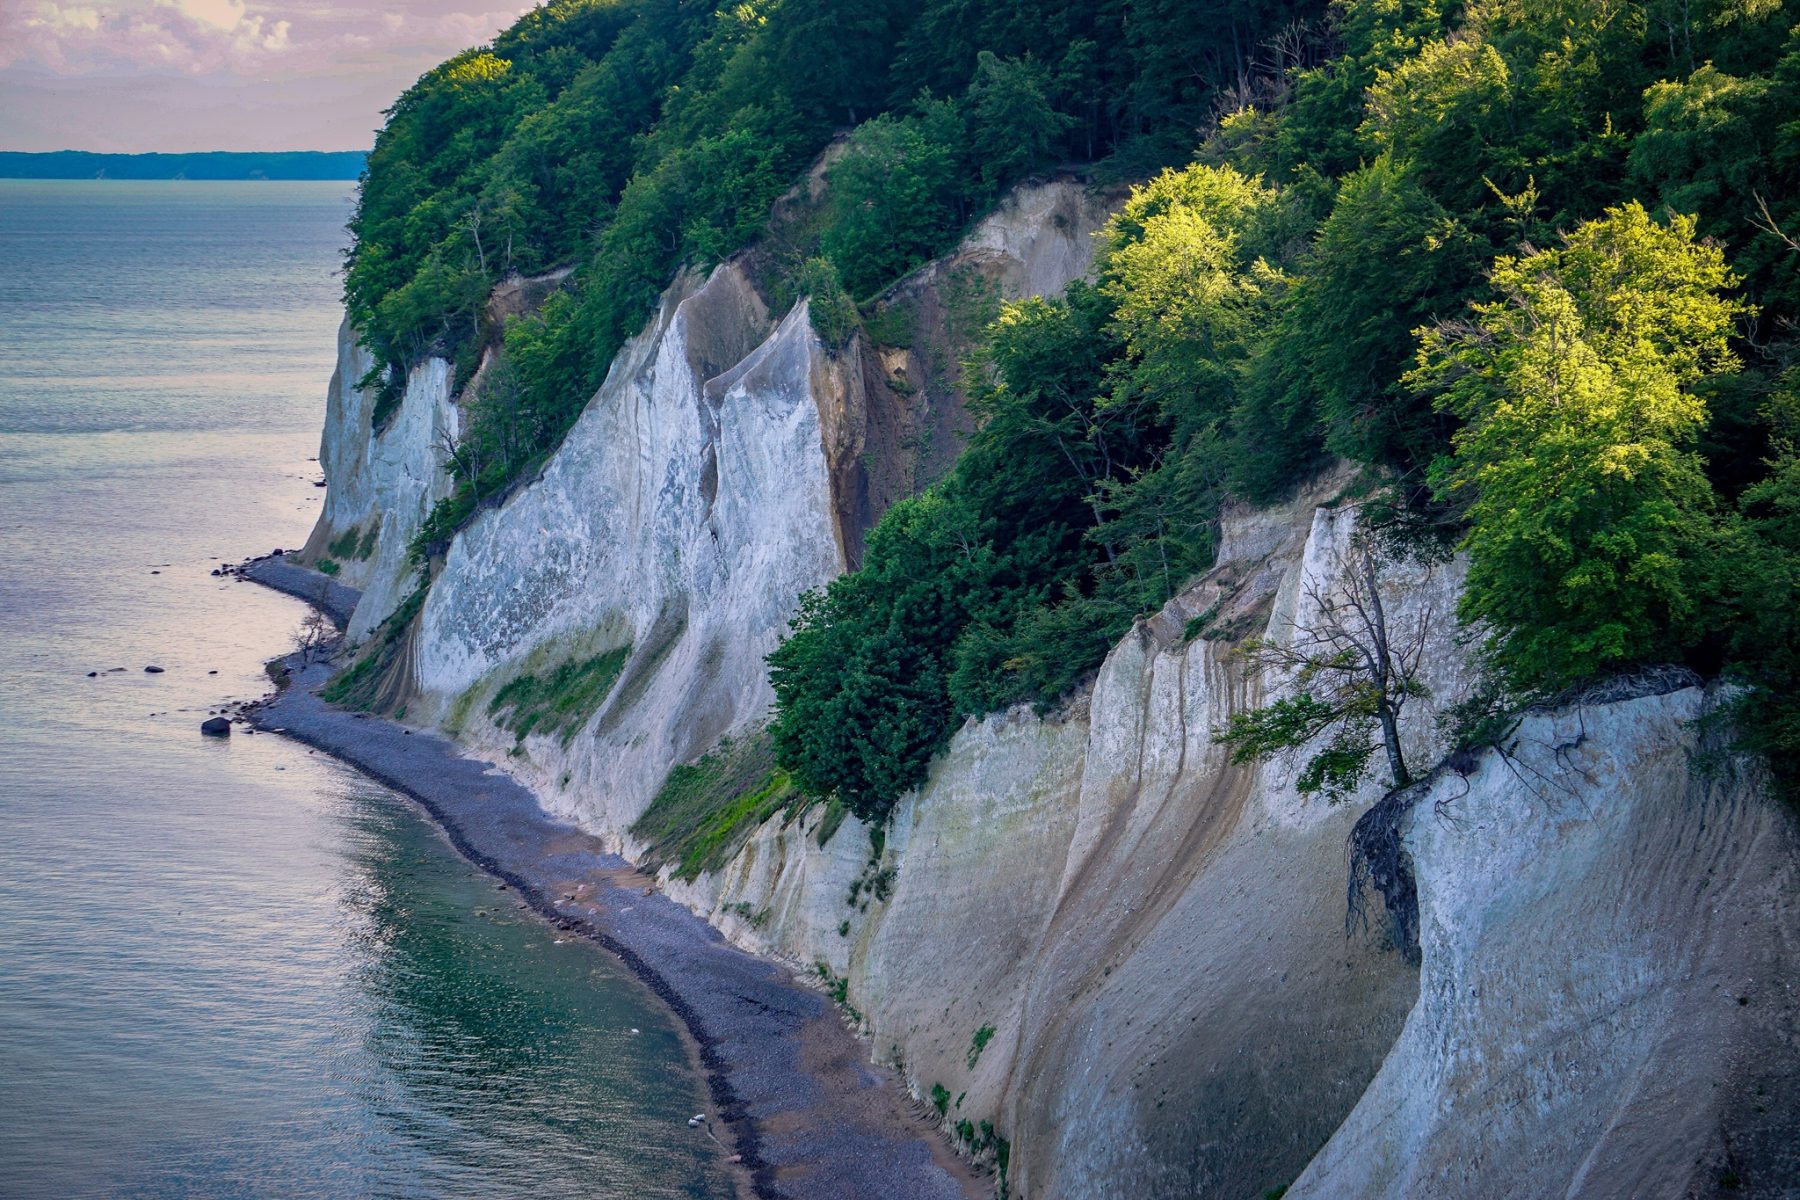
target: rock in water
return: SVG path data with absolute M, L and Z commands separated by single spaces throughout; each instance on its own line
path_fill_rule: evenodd
M 156 665 L 148 665 L 144 668 L 144 672 L 150 674 L 157 674 L 164 673 L 164 668 Z
M 216 737 L 228 737 L 231 733 L 231 722 L 225 717 L 213 717 L 201 723 L 201 731 L 204 735 Z

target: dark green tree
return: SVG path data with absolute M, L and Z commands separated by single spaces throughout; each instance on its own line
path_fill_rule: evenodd
M 983 181 L 990 189 L 1053 160 L 1076 120 L 1055 110 L 1050 101 L 1050 79 L 1048 71 L 1033 59 L 1004 60 L 985 50 L 978 55 L 976 76 L 969 86 L 966 104 L 969 117 L 971 147 Z

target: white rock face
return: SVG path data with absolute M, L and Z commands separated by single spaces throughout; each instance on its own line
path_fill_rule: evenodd
M 969 724 L 895 813 L 879 866 L 895 871 L 889 901 L 851 906 L 849 884 L 872 877 L 867 831 L 848 823 L 822 851 L 810 837 L 814 822 L 770 823 L 720 875 L 670 889 L 741 944 L 846 978 L 877 1057 L 901 1063 L 922 1097 L 941 1084 L 953 1101 L 945 1122 L 990 1120 L 1010 1141 L 1012 1195 L 1051 1198 L 1254 1196 L 1299 1177 L 1289 1195 L 1321 1198 L 1701 1195 L 1735 1175 L 1749 1194 L 1786 1196 L 1800 1173 L 1796 1047 L 1800 886 L 1794 821 L 1741 762 L 1712 778 L 1694 771 L 1704 697 L 1696 689 L 1533 717 L 1467 778 L 1443 771 L 1419 786 L 1407 836 L 1423 918 L 1422 976 L 1374 930 L 1345 938 L 1346 840 L 1383 788 L 1375 779 L 1341 806 L 1296 794 L 1291 778 L 1305 753 L 1254 768 L 1233 766 L 1211 736 L 1229 712 L 1285 694 L 1292 685 L 1248 672 L 1223 642 L 1181 641 L 1184 620 L 1222 601 L 1213 628 L 1267 611 L 1255 627 L 1275 641 L 1308 627 L 1343 571 L 1355 513 L 1303 500 L 1287 510 L 1229 517 L 1219 568 L 1112 651 L 1084 704 L 1052 721 L 1020 711 Z M 1382 586 L 1392 627 L 1429 631 L 1421 679 L 1429 691 L 1402 730 L 1415 769 L 1443 754 L 1436 718 L 1471 686 L 1453 619 L 1460 569 L 1389 566 Z M 992 1041 L 975 1056 L 975 1032 L 992 1025 Z
M 384 620 L 413 589 L 416 573 L 408 560 L 407 547 L 433 506 L 452 491 L 443 448 L 457 435 L 459 413 L 450 396 L 452 365 L 439 357 L 428 359 L 412 371 L 400 405 L 379 435 L 372 431 L 374 396 L 355 387 L 373 362 L 357 342 L 346 321 L 339 330 L 337 365 L 330 386 L 320 462 L 328 484 L 327 500 L 304 551 L 313 558 L 330 557 L 340 565 L 339 579 L 365 593 L 349 627 L 351 641 L 359 641 Z M 372 529 L 378 532 L 368 557 L 330 554 L 329 544 L 347 537 L 358 542 Z
M 1698 688 L 1532 716 L 1502 754 L 1487 753 L 1467 776 L 1445 771 L 1423 788 L 1405 831 L 1419 886 L 1422 962 L 1420 997 L 1382 1070 L 1344 1125 L 1288 1193 L 1294 1197 L 1420 1197 L 1793 1195 L 1800 1186 L 1796 1021 L 1800 984 L 1800 857 L 1792 815 L 1769 800 L 1759 769 L 1742 759 L 1696 764 L 1701 739 L 1694 724 L 1718 703 Z
M 1279 640 L 1330 587 L 1355 523 L 1349 510 L 1315 509 L 1314 501 L 1341 481 L 1332 479 L 1288 509 L 1234 516 L 1219 567 L 1160 616 L 1139 626 L 1108 658 L 1084 703 L 1050 721 L 1021 710 L 969 724 L 935 765 L 926 786 L 899 802 L 879 864 L 868 864 L 868 831 L 848 822 L 822 851 L 810 838 L 813 822 L 770 823 L 718 877 L 670 889 L 749 947 L 849 978 L 849 1001 L 865 1015 L 875 1054 L 901 1062 L 921 1095 L 941 1084 L 952 1097 L 946 1123 L 990 1121 L 1011 1142 L 1010 1179 L 1015 1195 L 1065 1197 L 1252 1195 L 1292 1179 L 1354 1105 L 1395 1037 L 1415 993 L 1414 972 L 1394 951 L 1344 934 L 1345 841 L 1355 820 L 1382 792 L 1373 779 L 1345 805 L 1298 797 L 1290 784 L 1296 761 L 1237 768 L 1211 734 L 1232 709 L 1258 700 L 1262 681 L 1245 680 L 1227 641 L 1182 640 L 1187 618 L 1218 606 L 1217 623 L 1249 619 Z M 1458 571 L 1392 567 L 1384 590 L 1397 623 L 1424 618 L 1437 639 L 1449 636 Z M 1436 756 L 1435 714 L 1467 688 L 1453 663 L 1440 666 L 1405 732 L 1415 756 Z M 893 868 L 890 900 L 851 906 L 849 884 Z M 976 1033 L 992 1026 L 991 1041 L 974 1054 Z
M 328 485 L 322 512 L 308 541 L 308 553 L 323 553 L 325 544 L 373 516 L 376 490 L 375 465 L 370 456 L 371 422 L 374 399 L 355 385 L 374 366 L 371 356 L 359 345 L 347 316 L 340 324 L 337 336 L 337 359 L 329 386 L 319 461 Z M 342 580 L 359 589 L 368 575 L 367 561 L 354 559 L 343 564 Z
M 833 354 L 817 342 L 804 303 L 776 322 L 737 263 L 727 263 L 706 279 L 686 278 L 669 290 L 649 327 L 618 352 L 605 383 L 540 476 L 498 509 L 482 513 L 454 540 L 427 602 L 411 652 L 412 718 L 441 722 L 483 753 L 508 756 L 516 740 L 489 720 L 488 699 L 510 679 L 626 645 L 633 649 L 616 686 L 582 729 L 571 737 L 533 735 L 508 765 L 545 795 L 547 805 L 630 850 L 629 830 L 673 767 L 762 722 L 773 699 L 763 660 L 785 631 L 800 594 L 843 572 L 865 506 L 836 493 L 866 448 L 853 431 L 894 418 L 870 410 L 891 400 L 869 395 L 861 341 Z M 1005 296 L 1059 291 L 1092 264 L 1091 232 L 1103 215 L 1093 194 L 1066 180 L 1022 189 L 974 230 L 954 260 L 981 268 Z
M 1011 298 L 1058 295 L 1072 281 L 1089 274 L 1095 250 L 1093 234 L 1111 213 L 1107 197 L 1061 180 L 1024 185 L 1013 190 L 992 214 L 979 223 L 960 247 L 956 258 L 967 263 L 989 258 L 1000 266 L 997 281 L 1003 294 Z
M 483 513 L 455 540 L 424 610 L 415 666 L 422 711 L 457 718 L 470 742 L 503 755 L 514 739 L 485 721 L 485 699 L 534 652 L 566 645 L 569 657 L 629 644 L 633 649 L 618 683 L 590 721 L 565 747 L 554 737 L 532 737 L 520 771 L 550 786 L 558 808 L 617 841 L 674 767 L 763 715 L 772 699 L 763 666 L 800 594 L 842 570 L 812 380 L 843 368 L 819 346 L 803 304 L 772 330 L 762 303 L 738 267 L 725 265 L 702 284 L 691 279 L 667 296 L 654 324 L 619 353 L 604 385 L 539 479 L 499 509 Z

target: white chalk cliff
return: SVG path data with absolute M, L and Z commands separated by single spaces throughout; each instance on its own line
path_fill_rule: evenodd
M 445 449 L 459 433 L 459 415 L 451 395 L 452 365 L 442 358 L 429 358 L 411 371 L 398 406 L 378 431 L 373 426 L 375 395 L 356 386 L 373 364 L 346 321 L 338 333 L 338 363 L 329 388 L 320 462 L 329 485 L 323 510 L 303 552 L 314 562 L 326 558 L 337 564 L 340 581 L 364 593 L 348 630 L 352 640 L 360 641 L 400 605 L 417 585 L 417 573 L 407 554 L 409 545 L 433 506 L 452 491 Z
M 1346 840 L 1384 791 L 1375 779 L 1340 804 L 1295 792 L 1296 758 L 1235 766 L 1213 735 L 1229 714 L 1283 693 L 1233 651 L 1245 636 L 1286 639 L 1341 578 L 1356 514 L 1327 476 L 1282 508 L 1228 513 L 1216 567 L 1116 645 L 1091 685 L 1050 716 L 1019 710 L 969 723 L 896 810 L 879 851 L 854 819 L 819 846 L 820 809 L 758 829 L 723 871 L 665 887 L 746 947 L 843 980 L 877 1059 L 892 1063 L 993 1161 L 1004 1137 L 1013 1197 L 1253 1197 L 1287 1184 L 1289 1197 L 1800 1195 L 1800 838 L 1754 762 L 1718 751 L 1714 692 L 1671 676 L 1527 718 L 1503 747 L 1435 771 L 1388 805 L 1417 891 L 1418 960 L 1392 945 L 1376 899 L 1367 925 L 1346 932 Z M 821 346 L 803 306 L 772 314 L 737 263 L 674 284 L 538 479 L 475 519 L 451 544 L 407 647 L 407 720 L 441 725 L 532 783 L 547 806 L 634 852 L 630 831 L 671 768 L 764 721 L 771 697 L 762 666 L 801 593 L 852 565 L 865 526 L 930 464 L 892 462 L 922 429 L 955 435 L 957 408 L 883 383 L 922 375 L 926 354 Z M 341 567 L 367 593 L 350 632 L 363 637 L 411 591 L 404 546 L 443 490 L 441 436 L 456 429 L 447 364 L 426 362 L 387 429 L 372 435 L 354 346 L 344 338 L 322 456 L 332 493 L 309 550 L 378 527 L 370 557 Z M 1027 188 L 973 232 L 957 256 L 1011 295 L 1053 292 L 1084 271 L 1104 205 L 1074 183 Z M 1438 716 L 1468 693 L 1468 649 L 1454 623 L 1459 565 L 1400 563 L 1382 582 L 1393 620 L 1427 630 L 1424 685 L 1402 729 L 1411 763 L 1425 770 L 1445 754 Z M 575 735 L 516 738 L 490 721 L 487 701 L 512 677 L 629 646 L 620 679 Z M 928 288 L 952 268 L 940 263 L 902 286 Z
M 761 661 L 782 633 L 798 595 L 842 570 L 813 380 L 841 375 L 854 359 L 833 359 L 817 344 L 803 303 L 774 326 L 742 271 L 725 264 L 703 282 L 688 278 L 669 292 L 652 326 L 620 352 L 607 381 L 538 481 L 501 508 L 485 511 L 455 540 L 423 612 L 414 676 L 424 711 L 447 718 L 463 700 L 459 723 L 473 744 L 504 755 L 514 739 L 485 722 L 481 702 L 530 657 L 632 647 L 621 677 L 584 732 L 565 747 L 554 737 L 533 737 L 521 767 L 561 810 L 609 833 L 627 828 L 652 799 L 670 766 L 701 754 L 720 737 L 760 718 L 772 700 Z

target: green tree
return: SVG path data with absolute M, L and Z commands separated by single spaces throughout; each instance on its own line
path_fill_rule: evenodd
M 1414 478 L 1447 447 L 1452 422 L 1401 379 L 1416 346 L 1411 330 L 1458 309 L 1473 289 L 1484 246 L 1453 213 L 1431 196 L 1407 167 L 1384 154 L 1344 179 L 1336 204 L 1305 261 L 1276 333 L 1279 348 L 1264 366 L 1284 369 L 1289 361 L 1299 364 L 1329 449 L 1347 457 L 1388 467 Z
M 1270 321 L 1285 280 L 1255 250 L 1269 243 L 1268 230 L 1278 211 L 1277 193 L 1229 167 L 1198 166 L 1166 173 L 1133 194 L 1103 232 L 1104 260 L 1101 291 L 1113 306 L 1111 330 L 1124 346 L 1124 357 L 1113 366 L 1107 395 L 1097 405 L 1100 414 L 1167 431 L 1149 462 L 1130 472 L 1107 471 L 1095 483 L 1095 498 L 1105 509 L 1093 535 L 1105 549 L 1123 593 L 1117 598 L 1133 612 L 1157 608 L 1211 561 L 1216 542 L 1213 527 L 1230 454 L 1228 428 L 1248 365 Z
M 1410 164 L 1422 182 L 1434 195 L 1447 200 L 1455 196 L 1465 204 L 1480 203 L 1482 178 L 1506 151 L 1513 82 L 1507 63 L 1490 43 L 1466 32 L 1452 39 L 1428 41 L 1414 54 L 1391 68 L 1379 70 L 1367 94 L 1366 114 L 1361 130 L 1364 140 L 1376 150 Z
M 1751 208 L 1756 191 L 1769 191 L 1769 174 L 1773 163 L 1772 140 L 1781 122 L 1769 103 L 1773 89 L 1767 78 L 1738 78 L 1717 70 L 1708 62 L 1683 81 L 1659 81 L 1646 91 L 1644 99 L 1646 129 L 1633 142 L 1628 160 L 1636 178 L 1675 211 L 1704 214 L 1704 228 L 1713 233 L 1734 226 Z
M 871 120 L 860 127 L 828 174 L 828 212 L 820 250 L 833 261 L 851 294 L 865 298 L 933 255 L 954 223 L 958 206 L 957 147 L 947 140 L 929 137 L 919 120 L 889 115 Z
M 1045 66 L 1029 58 L 1007 61 L 984 49 L 978 56 L 977 74 L 969 86 L 967 98 L 971 135 L 971 147 L 983 181 L 990 189 L 1053 160 L 1066 134 L 1075 126 L 1075 119 L 1056 111 L 1049 98 L 1050 78 Z
M 811 325 L 825 345 L 834 351 L 845 344 L 860 326 L 860 315 L 854 301 L 846 292 L 830 259 L 815 257 L 803 263 L 795 282 L 797 291 L 808 298 Z
M 919 0 L 783 0 L 770 15 L 771 52 L 775 63 L 794 74 L 769 80 L 792 93 L 797 109 L 830 125 L 855 124 L 879 111 L 887 91 L 888 68 L 898 36 L 916 14 Z
M 779 705 L 772 729 L 781 763 L 807 794 L 837 797 L 864 820 L 883 820 L 896 797 L 922 780 L 925 764 L 949 738 L 952 713 L 945 691 L 945 654 L 962 624 L 992 556 L 982 542 L 977 518 L 956 496 L 940 491 L 897 503 L 870 535 L 863 569 L 803 597 L 789 637 L 769 656 L 770 678 Z
M 1370 156 L 1363 123 L 1368 93 L 1379 73 L 1389 70 L 1446 30 L 1445 11 L 1435 0 L 1333 0 L 1326 19 L 1342 50 L 1326 62 L 1296 70 L 1291 80 L 1291 92 L 1274 128 L 1263 132 L 1269 143 L 1267 166 L 1281 179 L 1303 167 L 1329 178 L 1347 175 Z
M 773 731 L 781 764 L 810 795 L 835 795 L 864 819 L 883 820 L 896 797 L 919 782 L 962 718 L 1024 699 L 1054 697 L 1099 660 L 1118 629 L 1095 629 L 1105 617 L 1085 609 L 1049 614 L 1068 584 L 1090 583 L 1094 551 L 1083 535 L 1094 522 L 1087 498 L 1104 461 L 1130 465 L 1129 429 L 1095 426 L 1094 406 L 1107 360 L 1106 305 L 1093 289 L 1078 285 L 1066 301 L 1035 300 L 1007 306 L 991 334 L 978 377 L 988 381 L 972 399 L 983 423 L 949 477 L 921 496 L 896 503 L 869 534 L 862 568 L 804 599 L 789 636 L 769 658 L 777 705 Z
M 1745 278 L 1745 293 L 1760 303 L 1791 315 L 1800 301 L 1800 272 L 1796 272 L 1794 236 L 1800 233 L 1800 121 L 1800 32 L 1797 26 L 1790 56 L 1767 75 L 1730 75 L 1705 62 L 1686 79 L 1658 81 L 1644 93 L 1644 130 L 1631 145 L 1629 160 L 1633 178 L 1645 194 L 1678 211 L 1697 214 L 1701 233 L 1726 240 L 1735 247 L 1734 264 Z
M 1765 414 L 1775 433 L 1766 475 L 1746 490 L 1740 501 L 1741 522 L 1729 561 L 1730 577 L 1726 582 L 1734 609 L 1730 651 L 1734 673 L 1751 688 L 1738 709 L 1749 745 L 1774 759 L 1776 780 L 1792 795 L 1800 795 L 1800 694 L 1800 610 L 1793 601 L 1800 595 L 1800 367 L 1789 367 L 1772 393 Z
M 1728 341 L 1741 307 L 1721 294 L 1734 280 L 1718 248 L 1695 241 L 1693 218 L 1677 217 L 1661 226 L 1633 203 L 1577 228 L 1556 248 L 1497 260 L 1492 280 L 1497 299 L 1475 305 L 1473 320 L 1422 329 L 1419 362 L 1408 381 L 1438 394 L 1438 405 L 1466 423 L 1440 480 L 1445 493 L 1468 504 L 1470 572 L 1459 614 L 1488 631 L 1488 661 L 1520 692 L 1551 691 L 1640 662 L 1674 660 L 1699 639 L 1704 587 L 1717 535 L 1714 498 L 1692 444 L 1706 417 L 1692 385 L 1737 366 Z
M 1173 417 L 1183 407 L 1196 406 L 1216 417 L 1229 409 L 1238 367 L 1266 309 L 1265 292 L 1279 280 L 1266 264 L 1251 261 L 1250 247 L 1257 239 L 1259 221 L 1274 206 L 1275 192 L 1227 167 L 1194 167 L 1178 173 L 1171 171 L 1135 193 L 1102 234 L 1106 252 L 1102 293 L 1112 302 L 1114 330 L 1122 339 L 1130 361 L 1126 391 Z

